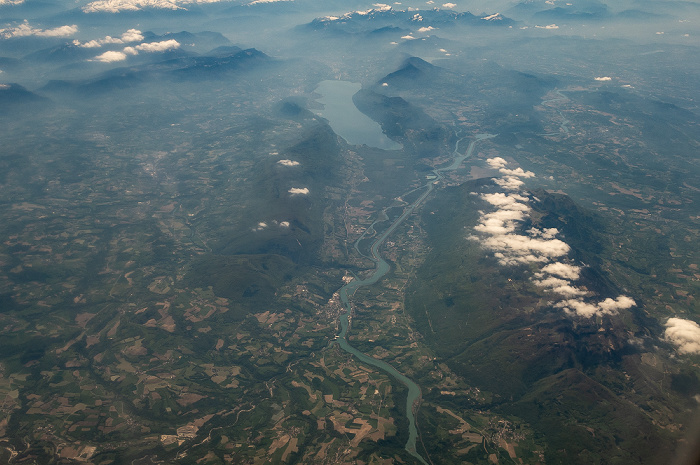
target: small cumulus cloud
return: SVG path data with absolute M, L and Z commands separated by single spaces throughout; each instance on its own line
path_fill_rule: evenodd
M 309 194 L 309 189 L 307 188 L 291 188 L 287 191 L 292 195 L 305 195 Z
M 51 29 L 43 29 L 32 27 L 26 20 L 18 26 L 9 28 L 0 29 L 0 37 L 7 39 L 9 38 L 34 36 L 39 37 L 68 37 L 78 32 L 78 28 L 77 25 L 66 25 Z
M 96 56 L 94 60 L 106 63 L 116 62 L 126 60 L 127 56 L 124 52 L 114 51 L 107 51 L 100 55 Z
M 608 298 L 603 301 L 596 303 L 585 302 L 580 299 L 569 299 L 556 303 L 555 307 L 561 308 L 569 313 L 573 313 L 579 316 L 590 318 L 597 315 L 613 314 L 622 309 L 628 309 L 636 305 L 633 299 L 626 296 L 620 296 L 616 299 Z
M 533 280 L 533 283 L 537 286 L 554 293 L 559 294 L 567 298 L 581 297 L 587 294 L 587 292 L 579 288 L 574 286 L 567 280 L 554 277 L 548 277 L 548 278 L 537 280 Z
M 525 171 L 521 168 L 519 167 L 513 170 L 505 168 L 503 168 L 499 169 L 499 172 L 506 175 L 521 177 L 527 178 L 531 178 L 535 176 L 533 172 L 529 171 Z
M 597 81 L 611 81 L 612 79 L 612 78 L 608 76 L 605 76 L 601 77 L 595 77 L 594 79 Z
M 290 223 L 287 221 L 283 221 L 279 223 L 279 226 L 283 228 L 288 228 L 290 227 Z
M 542 26 L 536 25 L 535 28 L 540 29 L 545 29 L 549 30 L 560 29 L 558 28 L 560 27 L 555 24 L 549 24 L 551 25 Z
M 140 41 L 144 39 L 144 37 L 140 31 L 136 29 L 130 29 L 121 35 L 121 40 L 126 43 L 131 42 L 136 42 Z
M 494 157 L 486 160 L 486 163 L 493 169 L 498 169 L 503 168 L 507 165 L 507 161 L 501 157 Z
M 140 50 L 148 53 L 161 52 L 177 49 L 180 47 L 180 43 L 173 39 L 164 41 L 148 43 L 144 43 L 136 46 L 131 46 L 123 48 L 123 53 L 131 55 L 138 55 Z
M 381 3 L 376 3 L 372 5 L 374 6 L 376 10 L 381 11 L 387 11 L 392 9 L 392 7 L 390 5 Z
M 580 273 L 581 267 L 564 263 L 558 262 L 554 262 L 545 266 L 540 270 L 544 273 L 547 273 L 556 276 L 571 280 L 575 280 L 580 277 Z
M 431 26 L 427 26 L 429 27 L 422 27 L 418 29 L 418 32 L 428 32 L 434 30 L 435 28 Z
M 446 3 L 442 5 L 445 8 L 452 9 L 450 8 L 455 8 L 457 5 L 454 3 Z
M 528 202 L 528 198 L 519 194 L 495 193 L 491 194 L 483 194 L 481 197 L 487 202 L 502 209 L 509 210 L 527 211 L 531 208 L 523 202 Z
M 515 176 L 504 176 L 506 177 L 495 179 L 494 181 L 496 184 L 507 190 L 518 191 L 525 183 Z
M 137 50 L 147 52 L 161 52 L 169 50 L 180 48 L 180 44 L 177 40 L 171 39 L 164 41 L 159 42 L 145 43 L 133 47 Z
M 284 160 L 279 160 L 277 163 L 283 166 L 291 167 L 300 165 L 301 164 L 297 161 L 295 161 L 287 159 L 282 159 Z
M 570 247 L 564 242 L 558 239 L 547 240 L 518 234 L 499 234 L 485 239 L 482 244 L 492 250 L 496 251 L 495 255 L 501 264 L 508 265 L 524 264 L 538 262 L 545 262 L 553 258 L 564 256 L 570 251 Z
M 79 47 L 88 48 L 98 48 L 102 46 L 102 42 L 99 40 L 93 40 L 86 42 L 81 42 L 78 40 L 74 40 L 72 44 Z
M 416 39 L 413 36 L 409 35 L 404 35 L 406 36 L 402 36 L 401 39 L 410 40 Z
M 675 345 L 681 354 L 700 354 L 700 326 L 693 321 L 680 318 L 669 318 L 665 325 L 666 329 L 664 335 L 666 340 Z
M 24 3 L 24 0 L 0 0 L 0 6 L 9 5 L 18 5 Z
M 497 170 L 502 174 L 512 177 L 519 178 L 531 178 L 536 177 L 534 173 L 530 171 L 525 171 L 519 167 L 515 169 L 510 169 L 506 168 L 508 162 L 501 157 L 494 157 L 486 160 L 487 164 L 493 169 Z
M 629 297 L 625 296 L 620 296 L 616 299 L 608 298 L 601 302 L 597 305 L 605 312 L 613 312 L 622 309 L 628 309 L 636 305 L 635 301 Z
M 81 42 L 78 40 L 73 40 L 73 45 L 85 48 L 98 48 L 106 44 L 123 44 L 125 43 L 141 41 L 144 37 L 139 30 L 131 29 L 121 35 L 121 37 L 117 38 L 109 36 L 99 39 L 95 39 L 85 42 Z

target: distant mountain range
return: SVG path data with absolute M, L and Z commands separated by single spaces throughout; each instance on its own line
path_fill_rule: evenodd
M 435 8 L 431 10 L 398 10 L 388 7 L 382 7 L 363 11 L 356 11 L 347 13 L 340 16 L 328 16 L 315 19 L 300 28 L 307 30 L 350 34 L 385 31 L 389 28 L 396 28 L 414 30 L 423 28 L 427 30 L 451 27 L 462 25 L 471 26 L 493 26 L 500 27 L 513 25 L 516 21 L 498 14 L 486 14 L 478 16 L 467 12 L 459 13 L 454 11 Z
M 554 4 L 550 2 L 543 1 L 525 0 L 506 10 L 506 14 L 519 19 L 527 19 L 543 21 L 598 21 L 614 19 L 636 19 L 640 20 L 667 17 L 666 13 L 659 13 L 658 4 L 654 4 L 653 8 L 645 9 L 627 9 L 616 12 L 605 3 L 595 0 L 584 0 L 580 1 Z M 635 6 L 642 6 L 640 2 L 635 2 Z
M 204 80 L 224 77 L 236 72 L 242 72 L 258 68 L 266 64 L 274 62 L 269 56 L 255 49 L 242 50 L 233 46 L 214 49 L 214 56 L 176 56 L 171 59 L 134 66 L 117 68 L 110 70 L 95 77 L 84 80 L 52 80 L 40 90 L 47 93 L 73 91 L 88 94 L 107 92 L 117 89 L 129 88 L 144 83 L 159 80 L 187 80 L 191 79 Z
M 30 91 L 18 84 L 13 83 L 11 84 L 0 84 L 0 115 L 12 115 L 19 109 L 24 109 L 39 104 L 47 104 L 51 101 Z

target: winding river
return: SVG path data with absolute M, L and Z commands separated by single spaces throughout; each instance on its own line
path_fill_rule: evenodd
M 396 229 L 428 196 L 443 177 L 442 172 L 458 169 L 464 161 L 472 155 L 475 145 L 479 141 L 496 136 L 488 134 L 477 134 L 464 153 L 460 153 L 459 146 L 466 136 L 456 140 L 452 163 L 445 167 L 433 170 L 434 178 L 418 189 L 402 194 L 406 195 L 417 190 L 424 189 L 424 193 L 411 204 L 406 207 L 401 215 L 383 232 L 372 243 L 369 257 L 361 253 L 359 243 L 368 233 L 372 234 L 376 232 L 375 225 L 387 219 L 386 209 L 381 212 L 379 219 L 374 221 L 363 233 L 355 243 L 355 249 L 361 254 L 372 260 L 375 264 L 375 269 L 370 276 L 364 279 L 355 278 L 346 284 L 339 290 L 340 298 L 346 309 L 345 313 L 340 316 L 340 332 L 337 337 L 336 343 L 344 350 L 354 356 L 362 362 L 380 369 L 393 377 L 408 388 L 408 393 L 406 401 L 406 413 L 409 426 L 409 437 L 405 447 L 406 451 L 424 465 L 429 465 L 426 461 L 417 451 L 416 446 L 417 432 L 416 416 L 419 404 L 421 393 L 420 387 L 413 381 L 404 375 L 391 365 L 381 360 L 375 359 L 359 351 L 350 345 L 347 339 L 349 320 L 352 310 L 350 299 L 359 287 L 373 285 L 390 270 L 390 265 L 380 256 L 379 249 L 385 241 Z
M 560 124 L 560 131 L 564 133 L 567 137 L 570 134 L 568 126 L 567 126 L 570 122 L 559 109 L 555 109 L 558 113 L 562 120 Z M 570 99 L 563 94 L 557 88 L 556 93 L 560 96 L 556 98 L 544 100 L 540 104 L 544 105 L 550 102 L 566 101 Z M 561 135 L 561 133 L 553 133 L 549 134 L 540 134 L 543 136 L 552 136 Z

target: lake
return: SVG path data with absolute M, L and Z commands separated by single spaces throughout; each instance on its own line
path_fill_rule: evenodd
M 361 89 L 361 84 L 347 81 L 326 80 L 321 82 L 314 92 L 322 96 L 316 101 L 325 107 L 321 110 L 315 110 L 316 114 L 328 120 L 333 131 L 352 145 L 362 145 L 389 150 L 397 150 L 402 148 L 401 144 L 391 140 L 383 133 L 379 124 L 358 110 L 352 100 L 353 95 Z

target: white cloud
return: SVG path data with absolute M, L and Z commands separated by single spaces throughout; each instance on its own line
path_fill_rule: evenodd
M 452 9 L 450 8 L 455 8 L 457 5 L 454 3 L 446 3 L 442 5 L 445 8 Z
M 620 296 L 615 300 L 608 298 L 598 304 L 599 307 L 605 312 L 613 312 L 622 309 L 628 309 L 636 305 L 635 301 L 629 297 L 625 296 Z
M 518 194 L 496 193 L 491 194 L 484 194 L 480 197 L 492 205 L 505 209 L 512 210 L 526 211 L 531 210 L 529 206 L 523 203 L 528 201 L 527 197 Z
M 594 316 L 600 312 L 597 305 L 584 302 L 581 300 L 571 299 L 559 302 L 554 306 L 563 309 L 568 313 L 572 313 L 583 317 L 590 318 Z
M 0 37 L 4 38 L 25 37 L 31 36 L 44 37 L 67 37 L 73 35 L 79 31 L 77 25 L 66 25 L 51 29 L 42 29 L 31 27 L 26 20 L 18 26 L 10 28 L 0 29 Z
M 569 284 L 569 282 L 565 280 L 559 278 L 553 277 L 549 277 L 547 278 L 533 281 L 538 287 L 551 288 L 555 288 L 560 286 Z
M 576 287 L 569 284 L 558 286 L 551 288 L 551 292 L 557 293 L 565 297 L 571 298 L 575 297 L 579 297 L 583 296 L 587 294 L 587 292 L 581 289 Z
M 418 29 L 418 32 L 428 32 L 434 30 L 435 28 L 431 26 L 427 26 L 429 27 L 422 27 Z
M 141 41 L 145 38 L 144 37 L 140 31 L 136 29 L 129 29 L 129 30 L 122 34 L 121 39 L 124 43 Z
M 580 273 L 581 267 L 558 262 L 548 264 L 541 269 L 542 272 L 570 280 L 576 280 L 580 277 Z
M 588 303 L 578 299 L 569 299 L 556 303 L 555 307 L 561 308 L 568 312 L 573 313 L 579 316 L 590 318 L 597 315 L 613 314 L 622 309 L 628 309 L 636 305 L 633 299 L 626 296 L 620 296 L 616 299 L 608 298 L 598 303 Z
M 519 190 L 525 183 L 515 176 L 506 176 L 502 178 L 494 179 L 494 182 L 505 189 L 515 191 Z
M 126 47 L 123 50 L 123 54 L 138 55 L 140 50 L 148 53 L 159 52 L 176 49 L 180 47 L 180 43 L 173 39 L 164 41 L 148 43 L 143 43 L 139 45 Z
M 18 5 L 24 3 L 24 0 L 0 0 L 0 6 L 7 5 Z
M 506 168 L 508 162 L 501 157 L 494 157 L 486 160 L 486 161 L 490 168 L 498 170 L 502 174 L 508 176 L 522 177 L 527 178 L 531 178 L 535 176 L 534 172 L 529 171 L 525 171 L 521 168 L 511 169 Z
M 481 195 L 482 199 L 498 209 L 488 213 L 481 212 L 479 223 L 473 229 L 488 236 L 480 241 L 482 246 L 494 252 L 494 255 L 502 265 L 511 265 L 538 262 L 545 262 L 568 253 L 570 249 L 566 243 L 553 237 L 556 229 L 541 230 L 533 228 L 528 231 L 528 235 L 515 234 L 517 223 L 527 219 L 530 210 L 527 197 L 517 194 L 495 193 Z
M 595 77 L 594 79 L 597 81 L 611 81 L 612 79 L 612 78 L 608 76 L 603 76 L 605 77 Z
M 581 289 L 571 285 L 571 284 L 568 280 L 552 277 L 538 280 L 533 280 L 534 284 L 539 287 L 544 288 L 550 291 L 561 295 L 567 298 L 571 298 L 584 296 L 587 292 Z
M 105 44 L 120 44 L 140 41 L 144 39 L 144 37 L 139 30 L 131 29 L 121 35 L 121 38 L 116 38 L 109 36 L 107 36 L 101 39 L 96 39 L 81 43 L 79 40 L 74 40 L 72 44 L 85 48 L 98 48 Z
M 524 171 L 522 168 L 518 167 L 518 168 L 511 170 L 512 169 L 503 168 L 499 169 L 499 172 L 505 175 L 522 177 L 527 178 L 531 178 L 535 176 L 534 172 L 528 171 Z
M 256 226 L 252 228 L 252 231 L 255 232 L 261 231 L 267 228 L 268 227 L 268 223 L 264 222 L 259 222 Z M 278 223 L 276 221 L 272 221 L 276 224 Z
M 558 28 L 560 27 L 555 24 L 549 24 L 551 25 L 542 26 L 536 25 L 535 28 L 542 29 L 549 29 L 547 30 L 560 29 Z
M 309 189 L 307 188 L 291 188 L 287 191 L 292 195 L 306 195 L 309 193 Z
M 284 228 L 288 228 L 290 227 L 290 223 L 287 221 L 283 221 L 279 223 L 279 226 Z
M 282 159 L 284 160 L 279 160 L 277 163 L 284 166 L 291 167 L 300 165 L 301 164 L 297 161 L 295 161 L 287 159 Z
M 98 48 L 102 46 L 102 43 L 98 40 L 93 40 L 86 42 L 82 42 L 82 44 L 79 40 L 75 39 L 77 40 L 73 40 L 73 45 L 80 47 L 87 48 Z
M 480 219 L 480 223 L 475 226 L 474 230 L 485 234 L 494 235 L 503 235 L 513 233 L 515 230 L 515 221 L 521 221 L 525 218 L 525 214 L 523 212 L 503 210 L 499 210 L 497 211 L 483 215 Z
M 514 234 L 504 234 L 502 235 L 497 235 L 487 238 L 483 241 L 483 245 L 490 249 L 498 252 L 501 263 L 509 265 L 514 264 L 522 264 L 534 262 L 545 262 L 550 259 L 567 255 L 571 248 L 564 242 L 558 239 L 547 240 Z
M 693 321 L 679 318 L 669 318 L 665 325 L 666 326 L 665 335 L 665 339 L 675 345 L 680 353 L 685 354 L 700 354 L 700 326 Z
M 171 39 L 164 41 L 159 42 L 145 43 L 133 47 L 137 50 L 148 52 L 161 52 L 169 50 L 180 48 L 180 44 L 177 40 Z
M 107 51 L 100 55 L 95 57 L 95 60 L 100 61 L 106 63 L 116 62 L 125 60 L 127 57 L 125 53 L 117 51 Z
M 401 39 L 410 40 L 416 39 L 413 36 L 409 35 L 404 35 L 406 36 L 402 36 Z
M 613 314 L 619 310 L 632 308 L 635 304 L 634 300 L 626 296 L 620 296 L 615 299 L 609 298 L 597 303 L 586 302 L 581 298 L 591 293 L 576 286 L 571 282 L 579 279 L 582 267 L 558 261 L 569 253 L 571 247 L 563 241 L 556 238 L 559 233 L 558 228 L 532 228 L 520 234 L 516 232 L 518 224 L 528 218 L 531 210 L 528 197 L 517 193 L 488 193 L 479 196 L 497 210 L 488 213 L 480 212 L 479 222 L 473 229 L 487 237 L 470 235 L 467 239 L 479 241 L 483 247 L 491 251 L 502 266 L 542 263 L 542 267 L 531 279 L 534 285 L 546 291 L 561 296 L 562 300 L 554 303 L 553 307 L 563 309 L 567 314 L 590 318 L 596 315 Z M 504 174 L 504 178 L 494 180 L 496 184 L 507 190 L 517 190 L 523 183 L 520 178 L 534 177 L 534 173 L 517 168 L 513 169 L 507 168 L 508 162 L 499 156 L 485 160 L 490 167 Z
M 507 166 L 507 161 L 501 157 L 493 157 L 495 158 L 490 158 L 486 160 L 486 163 L 493 169 L 499 169 L 503 168 Z

